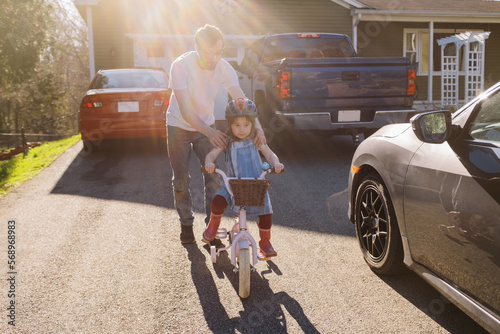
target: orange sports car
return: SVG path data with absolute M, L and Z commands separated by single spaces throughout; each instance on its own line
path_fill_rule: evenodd
M 84 148 L 92 146 L 104 139 L 125 138 L 139 138 L 143 137 L 156 138 L 166 138 L 166 114 L 169 102 L 171 91 L 168 87 L 168 76 L 164 70 L 153 68 L 131 68 L 129 69 L 120 69 L 100 70 L 93 79 L 86 94 L 81 103 L 79 115 L 79 122 Z

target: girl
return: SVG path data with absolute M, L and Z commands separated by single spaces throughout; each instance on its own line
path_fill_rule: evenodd
M 284 167 L 274 152 L 265 143 L 258 148 L 254 146 L 256 110 L 255 104 L 249 99 L 237 99 L 229 102 L 226 109 L 226 119 L 229 125 L 227 133 L 229 141 L 226 149 L 214 148 L 205 158 L 205 169 L 209 172 L 214 172 L 216 158 L 225 150 L 228 172 L 228 177 L 259 177 L 262 171 L 261 166 L 262 162 L 258 150 L 260 150 L 269 163 L 278 174 Z M 260 217 L 258 224 L 260 237 L 259 248 L 264 257 L 272 257 L 277 255 L 270 242 L 270 231 L 272 224 L 272 208 L 268 192 L 266 195 L 264 207 L 247 207 L 247 213 L 256 214 Z M 223 214 L 230 203 L 234 209 L 234 201 L 223 184 L 212 201 L 210 221 L 203 234 L 202 240 L 207 243 L 213 242 Z

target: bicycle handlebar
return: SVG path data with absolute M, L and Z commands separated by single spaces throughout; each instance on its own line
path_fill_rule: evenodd
M 232 189 L 229 182 L 230 179 L 257 179 L 255 178 L 248 178 L 250 177 L 244 178 L 237 178 L 233 177 L 231 178 L 226 175 L 221 169 L 216 168 L 214 172 L 214 173 L 218 173 L 222 178 L 227 190 L 231 196 L 234 196 Z M 263 170 L 259 178 L 256 178 L 262 180 L 265 176 L 266 174 L 271 173 L 277 174 L 274 168 L 272 168 L 274 167 Z M 203 173 L 210 173 L 203 167 L 201 167 L 202 174 Z M 284 172 L 284 169 L 280 172 L 280 173 Z
M 274 167 L 271 167 L 262 171 L 266 173 L 267 174 L 279 174 L 284 173 L 285 169 L 284 168 L 278 173 L 276 172 Z M 201 167 L 201 172 L 204 173 L 210 173 L 203 167 Z M 217 169 L 215 169 L 213 173 L 217 173 Z

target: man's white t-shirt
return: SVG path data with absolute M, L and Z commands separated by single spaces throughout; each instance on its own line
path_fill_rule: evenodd
M 212 125 L 215 121 L 214 112 L 214 101 L 221 84 L 227 88 L 239 86 L 237 74 L 231 65 L 223 59 L 219 61 L 214 70 L 206 70 L 201 68 L 197 62 L 197 55 L 196 51 L 191 51 L 182 55 L 175 60 L 171 66 L 170 75 L 169 86 L 173 91 L 177 89 L 188 89 L 189 95 L 192 99 L 192 102 L 199 105 L 198 111 L 198 115 L 203 122 L 208 125 Z M 172 95 L 167 113 L 167 125 L 181 128 L 190 131 L 197 131 L 192 126 L 183 119 L 174 92 Z M 187 112 L 194 112 L 194 110 Z

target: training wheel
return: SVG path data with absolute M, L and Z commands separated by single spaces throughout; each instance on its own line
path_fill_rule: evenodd
M 217 254 L 216 252 L 216 248 L 213 244 L 210 248 L 211 258 L 213 263 L 216 263 Z

